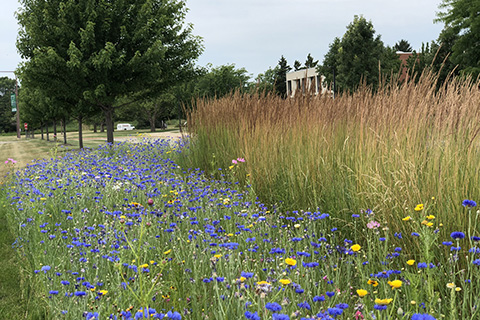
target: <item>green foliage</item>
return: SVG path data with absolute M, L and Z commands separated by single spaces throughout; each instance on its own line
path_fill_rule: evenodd
M 224 65 L 213 67 L 210 64 L 204 71 L 204 75 L 199 77 L 196 87 L 196 92 L 199 97 L 215 98 L 214 97 L 220 98 L 236 90 L 244 91 L 248 89 L 250 76 L 245 68 L 236 69 L 234 64 Z
M 341 39 L 335 38 L 324 60 L 323 65 L 318 68 L 319 73 L 326 76 L 327 82 L 333 81 L 333 74 L 335 69 L 337 87 L 342 91 L 352 91 L 363 81 L 374 87 L 379 86 L 379 74 L 391 74 L 392 71 L 397 72 L 400 63 L 395 55 L 392 55 L 392 49 L 384 47 L 379 35 L 375 37 L 375 31 L 372 23 L 361 16 L 355 16 L 353 21 L 347 26 L 347 30 Z
M 275 90 L 277 94 L 281 96 L 282 98 L 286 98 L 287 93 L 286 82 L 286 73 L 290 72 L 292 68 L 288 65 L 287 61 L 282 55 L 278 63 L 277 70 L 275 86 Z
M 452 62 L 459 66 L 460 70 L 475 77 L 480 74 L 480 61 L 478 58 L 480 55 L 480 17 L 478 13 L 480 10 L 480 1 L 462 0 L 443 0 L 440 6 L 441 9 L 445 9 L 446 11 L 438 13 L 438 21 L 445 22 L 445 27 L 442 33 L 441 37 L 455 40 L 451 48 L 452 52 Z
M 410 44 L 407 40 L 401 39 L 403 40 L 398 41 L 393 48 L 397 51 L 408 52 L 412 52 L 413 49 L 412 48 Z
M 0 133 L 7 132 L 16 131 L 15 113 L 12 112 L 11 104 L 10 95 L 15 92 L 15 80 L 11 79 L 7 77 L 0 77 Z
M 310 52 L 307 56 L 305 64 L 305 68 L 315 68 L 317 66 L 319 61 L 317 60 L 315 61 L 311 55 Z
M 25 84 L 41 90 L 44 94 L 66 102 L 76 110 L 85 110 L 92 106 L 105 113 L 107 128 L 107 140 L 113 143 L 113 112 L 120 97 L 129 97 L 130 102 L 154 97 L 160 94 L 167 88 L 179 82 L 192 68 L 194 61 L 202 51 L 201 39 L 192 35 L 193 25 L 183 23 L 187 10 L 185 1 L 132 0 L 122 1 L 93 0 L 71 1 L 57 0 L 53 1 L 21 0 L 23 7 L 18 16 L 21 29 L 17 46 L 23 58 L 29 59 L 22 65 L 22 74 Z
M 280 67 L 277 65 L 274 69 L 270 68 L 263 73 L 264 74 L 259 74 L 256 79 L 256 89 L 257 89 L 261 92 L 274 92 L 276 91 L 276 87 L 277 81 L 282 81 L 279 78 Z

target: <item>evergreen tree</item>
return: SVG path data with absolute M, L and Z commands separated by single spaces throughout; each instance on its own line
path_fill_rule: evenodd
M 279 61 L 276 69 L 275 86 L 275 92 L 283 98 L 286 98 L 287 94 L 286 79 L 286 74 L 292 70 L 292 68 L 288 65 L 287 61 L 284 57 L 283 55 L 282 55 Z
M 362 80 L 374 87 L 378 86 L 379 82 L 379 73 L 385 75 L 391 74 L 392 70 L 397 72 L 400 65 L 400 61 L 391 48 L 384 47 L 379 35 L 375 36 L 375 31 L 371 22 L 362 17 L 355 16 L 353 22 L 347 26 L 347 30 L 342 39 L 336 38 L 330 46 L 330 50 L 326 55 L 322 66 L 318 68 L 319 72 L 331 81 L 335 71 L 337 88 L 341 91 L 352 91 L 359 85 Z
M 403 40 L 398 41 L 393 48 L 394 48 L 395 51 L 410 52 L 413 50 L 410 44 L 407 40 L 401 39 Z

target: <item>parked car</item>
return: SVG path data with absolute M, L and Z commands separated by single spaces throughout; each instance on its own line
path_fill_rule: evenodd
M 133 130 L 135 127 L 130 124 L 117 124 L 117 129 L 118 131 L 123 130 Z

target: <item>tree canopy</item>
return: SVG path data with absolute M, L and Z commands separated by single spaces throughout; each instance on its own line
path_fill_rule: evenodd
M 5 132 L 16 131 L 15 113 L 12 112 L 11 104 L 10 95 L 15 92 L 15 80 L 7 77 L 0 77 L 0 133 Z
M 379 73 L 389 75 L 393 69 L 397 73 L 400 63 L 393 49 L 385 46 L 381 40 L 379 35 L 375 35 L 375 31 L 372 22 L 367 20 L 361 16 L 355 16 L 353 21 L 347 26 L 347 30 L 341 39 L 335 38 L 329 50 L 325 56 L 323 63 L 318 69 L 319 73 L 325 76 L 328 83 L 333 80 L 334 71 L 336 75 L 336 83 L 339 90 L 353 90 L 359 85 L 362 80 L 370 85 L 377 86 L 379 81 Z
M 406 40 L 402 39 L 396 43 L 393 48 L 397 51 L 408 52 L 412 52 L 413 49 L 409 42 Z
M 452 55 L 451 59 L 453 63 L 459 66 L 459 69 L 466 73 L 472 74 L 475 77 L 480 74 L 480 17 L 480 1 L 462 0 L 443 0 L 439 8 L 446 10 L 438 14 L 438 21 L 444 22 L 445 26 L 443 31 L 441 37 L 455 40 L 452 46 Z
M 237 89 L 242 90 L 247 90 L 250 86 L 249 82 L 250 76 L 245 68 L 235 68 L 234 64 L 229 64 L 215 67 L 210 65 L 205 68 L 202 76 L 199 77 L 195 89 L 197 95 L 201 97 L 216 98 L 222 97 Z
M 193 63 L 202 51 L 201 39 L 193 35 L 193 25 L 183 23 L 187 10 L 185 1 L 171 0 L 124 0 L 120 1 L 98 0 L 20 0 L 22 8 L 17 17 L 21 28 L 18 38 L 17 47 L 22 57 L 27 60 L 21 68 L 22 84 L 37 88 L 47 95 L 61 101 L 65 101 L 77 111 L 85 107 L 93 106 L 105 115 L 107 127 L 107 141 L 113 143 L 113 112 L 119 105 L 118 100 L 123 104 L 150 98 L 160 94 L 167 88 L 179 82 L 193 67 Z

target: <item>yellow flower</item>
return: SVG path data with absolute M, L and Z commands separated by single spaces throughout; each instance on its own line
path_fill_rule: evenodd
M 417 304 L 416 303 L 415 299 L 414 301 L 413 299 L 410 303 L 413 305 Z
M 426 224 L 427 227 L 431 227 L 434 225 L 432 224 L 434 223 L 430 222 Z
M 243 282 L 247 279 L 245 277 L 241 277 L 238 279 L 240 282 Z
M 451 282 L 453 283 L 447 283 L 447 288 L 452 289 L 456 288 L 456 287 L 455 283 Z
M 424 205 L 422 204 L 418 204 L 415 208 L 414 210 L 417 211 L 422 211 L 424 209 Z
M 356 292 L 357 293 L 359 297 L 363 297 L 367 295 L 368 293 L 368 291 L 363 289 L 357 289 Z
M 426 220 L 424 220 L 420 223 L 423 225 L 427 225 L 429 222 Z
M 291 266 L 295 266 L 297 262 L 295 259 L 290 258 L 286 258 L 285 261 L 285 263 Z
M 259 282 L 255 283 L 258 285 L 270 285 L 270 283 L 266 281 L 261 281 Z
M 106 290 L 99 290 L 99 292 L 101 295 L 105 295 L 109 292 Z
M 283 279 L 279 280 L 280 283 L 284 285 L 287 285 L 291 283 L 291 280 L 287 279 Z
M 435 219 L 435 216 L 433 215 L 428 215 L 426 218 L 426 219 L 431 220 Z
M 43 197 L 39 199 L 42 201 L 44 201 L 48 199 Z
M 394 300 L 392 298 L 386 299 L 380 299 L 376 298 L 375 301 L 376 304 L 379 305 L 387 305 L 392 301 Z
M 455 290 L 456 291 L 458 292 L 462 290 L 460 287 L 456 287 Z
M 356 244 L 352 246 L 351 249 L 352 251 L 357 252 L 361 249 L 361 246 L 357 244 Z
M 411 216 L 408 216 L 402 219 L 404 221 L 409 221 L 411 218 Z
M 232 233 L 227 234 L 228 237 L 232 237 L 235 235 Z
M 378 286 L 378 282 L 374 280 L 369 279 L 367 283 L 373 286 L 374 287 Z
M 222 257 L 222 254 L 215 254 L 214 257 L 218 259 L 218 258 Z
M 140 265 L 140 268 L 145 268 L 143 269 L 148 268 L 148 264 L 144 264 Z
M 410 259 L 412 260 L 408 260 L 406 263 L 411 266 L 414 265 L 415 261 L 416 260 Z
M 402 281 L 400 280 L 395 280 L 393 281 L 388 281 L 388 283 L 392 288 L 393 289 L 400 288 L 402 285 Z
M 234 165 L 232 165 L 230 166 L 229 167 L 230 170 L 234 168 Z
M 165 250 L 164 255 L 168 255 L 172 250 L 170 249 L 166 251 Z

